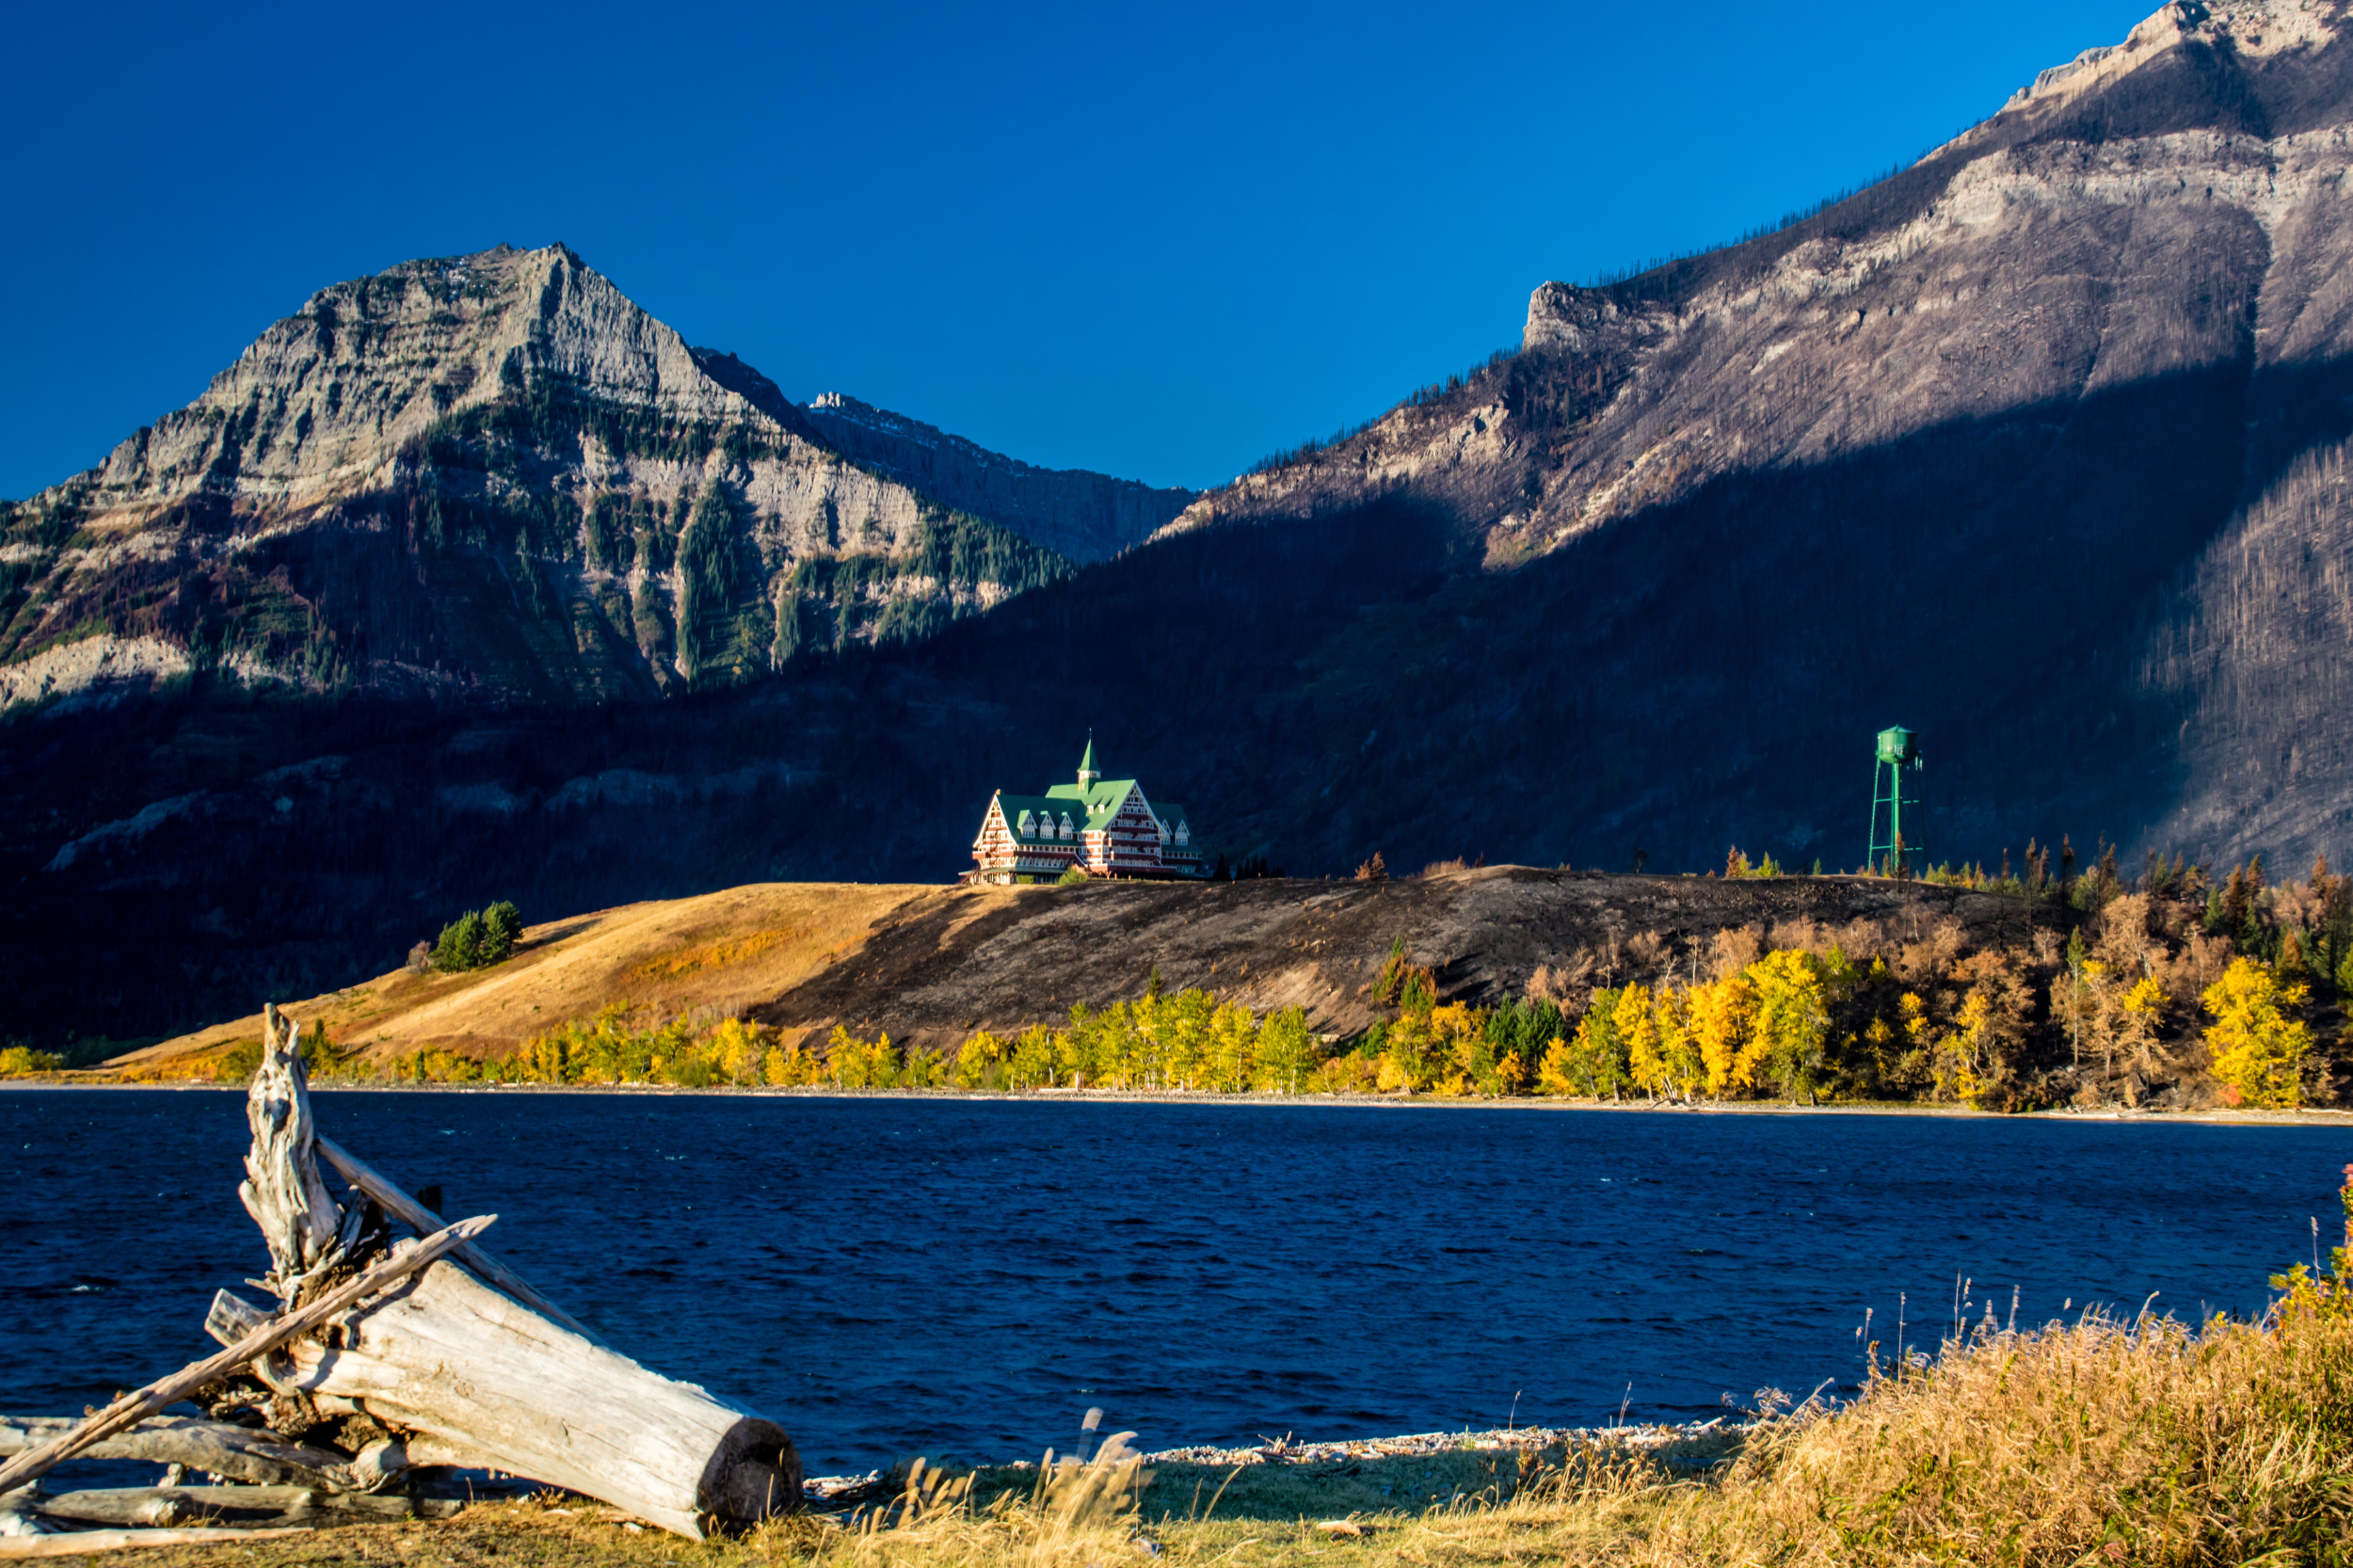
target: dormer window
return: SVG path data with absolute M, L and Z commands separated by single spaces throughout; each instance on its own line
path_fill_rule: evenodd
M 1066 812 L 1062 815 L 1060 823 L 1060 838 L 1066 840 L 1071 839 L 1075 833 L 1072 820 Z
M 1179 822 L 1175 833 L 1175 842 L 1180 846 L 1188 845 L 1190 841 L 1189 824 Z
M 1170 842 L 1172 835 L 1167 825 L 1162 823 L 1158 824 L 1158 836 L 1160 842 L 1164 845 Z
M 1019 815 L 1017 828 L 1019 835 L 1025 838 L 1034 836 L 1034 823 L 1032 812 L 1024 808 Z

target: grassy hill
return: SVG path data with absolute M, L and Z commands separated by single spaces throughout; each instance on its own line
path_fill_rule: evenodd
M 1941 923 L 1954 923 L 1973 946 L 2026 938 L 2024 901 L 1951 888 L 1856 877 L 1794 877 L 1754 881 L 1484 867 L 1441 870 L 1401 880 L 1330 882 L 1283 878 L 1208 885 L 1108 883 L 1067 888 L 766 882 L 692 898 L 637 904 L 528 928 L 514 958 L 487 969 L 454 974 L 397 972 L 287 1006 L 306 1027 L 322 1022 L 335 1047 L 364 1061 L 390 1062 L 435 1049 L 494 1060 L 557 1026 L 617 1005 L 640 1016 L 706 1022 L 739 1016 L 789 1036 L 820 1037 L 837 1025 L 937 1049 L 983 1030 L 1001 1035 L 1065 1020 L 1074 1003 L 1096 1009 L 1136 998 L 1156 968 L 1170 991 L 1194 985 L 1263 1014 L 1296 1005 L 1327 1042 L 1356 1036 L 1387 1016 L 1373 984 L 1401 938 L 1444 999 L 1483 1007 L 1526 995 L 1539 969 L 1564 974 L 1562 1000 L 1598 985 L 1679 972 L 1728 930 L 1838 936 L 1860 951 L 1911 941 Z M 216 1059 L 262 1032 L 258 1013 L 178 1037 L 116 1060 L 114 1069 L 168 1073 Z M 2064 915 L 2046 908 L 2036 915 L 2046 934 Z

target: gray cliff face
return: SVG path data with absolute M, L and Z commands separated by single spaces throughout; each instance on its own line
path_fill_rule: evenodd
M 411 263 L 325 290 L 264 333 L 193 403 L 123 441 L 98 468 L 12 509 L 0 552 L 0 705 L 208 667 L 306 688 L 436 692 L 496 701 L 593 702 L 760 675 L 802 650 L 899 636 L 996 602 L 1063 569 L 1055 558 L 836 452 L 748 365 L 691 347 L 562 247 Z
M 1588 610 L 1550 635 L 1564 670 L 1648 670 L 1632 687 L 1580 696 L 1579 725 L 1644 750 L 1644 733 L 1681 722 L 1737 735 L 1734 811 L 1698 806 L 1698 780 L 1593 805 L 1628 832 L 1675 841 L 1661 808 L 1794 847 L 1813 830 L 1755 770 L 1780 704 L 1794 734 L 1830 704 L 1861 734 L 1902 713 L 1943 732 L 1955 849 L 1976 849 L 2019 820 L 2226 857 L 2353 850 L 2353 712 L 2338 699 L 2353 674 L 2353 505 L 2342 479 L 2353 421 L 2353 21 L 2342 0 L 2272 0 L 2232 6 L 2169 4 L 2117 44 L 2044 72 L 1992 119 L 1894 178 L 1785 231 L 1598 290 L 1546 282 L 1531 296 L 1520 352 L 1446 396 L 1401 406 L 1354 438 L 1202 497 L 1170 531 L 1407 502 L 1444 521 L 1459 569 L 1574 574 Z M 2079 779 L 2026 776 L 1991 753 L 2063 746 Z M 1786 612 L 1768 627 L 1722 595 L 1757 595 Z M 1760 708 L 1728 717 L 1709 697 Z
M 996 453 L 916 420 L 871 406 L 838 392 L 818 396 L 803 411 L 809 424 L 842 453 L 879 469 L 938 501 L 1003 526 L 1080 563 L 1104 559 L 1140 542 L 1177 517 L 1196 497 L 1183 488 L 1159 488 L 1086 471 L 1047 471 Z

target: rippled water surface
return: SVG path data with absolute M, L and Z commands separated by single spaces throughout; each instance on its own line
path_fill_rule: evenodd
M 1858 1376 L 1865 1308 L 1877 1338 L 1931 1344 L 1952 1315 L 1956 1275 L 2028 1323 L 2094 1301 L 2195 1313 L 2261 1308 L 2266 1273 L 2312 1252 L 2311 1215 L 2329 1232 L 2353 1133 L 2324 1128 L 1841 1115 L 1641 1113 L 1531 1108 L 1207 1105 L 327 1090 L 315 1096 L 320 1128 L 409 1187 L 440 1184 L 448 1214 L 500 1213 L 492 1249 L 629 1354 L 776 1416 L 794 1433 L 812 1474 L 866 1468 L 911 1452 L 1005 1459 L 1067 1444 L 1086 1405 L 1156 1447 L 1285 1434 L 1322 1438 L 1441 1429 L 1701 1416 L 1769 1384 L 1796 1392 Z M 265 1252 L 234 1195 L 246 1137 L 241 1096 L 226 1092 L 0 1091 L 0 1145 L 12 1151 L 0 1253 L 13 1298 L 0 1327 L 0 1411 L 71 1412 L 210 1351 L 200 1326 L 212 1292 L 265 1268 Z

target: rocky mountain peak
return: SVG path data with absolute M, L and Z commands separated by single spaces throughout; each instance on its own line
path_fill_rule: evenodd
M 379 690 L 496 703 L 590 703 L 757 678 L 804 652 L 913 636 L 1067 570 L 1055 552 L 830 448 L 771 380 L 731 355 L 694 348 L 562 245 L 421 260 L 324 289 L 260 335 L 192 404 L 133 435 L 93 471 L 0 513 L 0 710 L 213 670 L 249 682 Z
M 200 491 L 232 503 L 299 507 L 386 485 L 403 449 L 441 421 L 516 397 L 597 401 L 673 423 L 718 427 L 748 424 L 785 434 L 774 416 L 708 375 L 683 341 L 560 244 L 529 251 L 502 246 L 477 254 L 412 262 L 319 291 L 295 314 L 269 327 L 190 405 L 123 441 L 80 488 L 91 522 L 133 523 L 176 499 Z
M 2024 129 L 2048 126 L 2083 100 L 2152 65 L 2177 59 L 2182 51 L 2222 52 L 2240 64 L 2258 64 L 2281 56 L 2321 48 L 2333 41 L 2345 18 L 2341 0 L 2237 0 L 2232 4 L 2209 5 L 2201 0 L 2169 0 L 2116 43 L 2088 48 L 2070 61 L 2042 70 L 2032 82 L 2018 90 L 1994 117 L 1938 151 L 1964 149 L 2014 137 Z

